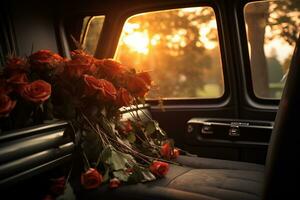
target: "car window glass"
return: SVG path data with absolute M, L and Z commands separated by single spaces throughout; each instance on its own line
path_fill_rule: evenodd
M 299 34 L 300 20 L 300 0 L 286 0 L 284 1 L 261 1 L 247 4 L 244 9 L 245 20 L 247 33 L 252 79 L 254 93 L 258 98 L 271 99 L 277 99 L 281 98 L 282 93 L 291 59 L 297 38 Z
M 80 40 L 83 47 L 86 51 L 93 55 L 94 55 L 95 52 L 97 47 L 98 41 L 100 37 L 104 22 L 105 18 L 105 16 L 96 16 L 90 17 L 92 16 L 88 16 L 84 18 L 83 23 Z
M 224 92 L 224 85 L 221 59 L 216 18 L 214 11 L 211 7 L 194 7 L 168 10 L 138 14 L 129 18 L 124 25 L 115 56 L 115 58 L 125 65 L 137 67 L 139 71 L 149 71 L 153 80 L 153 85 L 152 89 L 147 96 L 148 99 L 156 99 L 161 97 L 174 99 L 199 98 L 207 99 L 212 98 L 220 98 Z

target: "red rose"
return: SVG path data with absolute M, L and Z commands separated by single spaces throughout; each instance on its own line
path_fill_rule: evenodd
M 14 108 L 16 104 L 16 101 L 11 100 L 10 97 L 4 94 L 0 94 L 0 117 L 5 117 L 9 115 L 9 114 Z
M 122 65 L 122 64 L 112 59 L 105 59 L 101 60 L 98 60 L 96 63 L 97 66 L 99 70 L 99 73 L 103 76 L 104 76 L 109 79 L 114 79 L 119 77 L 125 72 L 125 68 Z
M 129 76 L 127 80 L 127 89 L 130 91 L 133 96 L 138 97 L 144 97 L 147 92 L 148 92 L 150 88 L 143 79 L 137 76 Z
M 71 78 L 78 78 L 82 76 L 84 74 L 93 74 L 95 73 L 97 69 L 94 62 L 94 58 L 90 55 L 80 50 L 76 50 L 72 52 L 71 53 L 72 60 L 70 60 L 66 63 L 65 70 L 67 76 Z
M 48 83 L 42 80 L 38 80 L 24 86 L 21 92 L 21 96 L 25 99 L 32 102 L 39 104 L 44 102 L 45 101 L 50 97 L 51 93 L 51 85 Z
M 158 161 L 154 161 L 151 165 L 149 169 L 150 169 L 151 172 L 155 175 L 159 177 L 163 177 L 164 176 L 168 173 L 169 169 L 169 164 L 164 162 Z
M 98 79 L 93 76 L 85 74 L 83 77 L 83 79 L 85 83 L 85 91 L 86 95 L 94 95 L 97 91 L 102 89 L 101 85 L 99 83 L 99 79 Z
M 172 150 L 172 149 L 169 143 L 165 143 L 161 148 L 160 153 L 162 157 L 166 159 L 170 159 L 171 158 Z
M 168 159 L 176 159 L 179 155 L 180 154 L 178 149 L 174 148 L 173 149 L 169 143 L 165 143 L 161 148 L 160 153 L 163 158 Z
M 9 83 L 13 85 L 16 92 L 20 93 L 25 85 L 28 83 L 28 79 L 26 74 L 24 73 L 18 73 L 20 74 L 16 74 L 10 77 L 7 81 Z
M 152 83 L 151 77 L 150 76 L 148 72 L 139 72 L 141 73 L 137 73 L 137 76 L 143 80 L 146 84 L 150 86 Z
M 96 79 L 95 77 L 87 75 L 84 75 L 84 80 L 86 88 L 86 94 L 89 95 L 98 94 L 101 99 L 101 100 L 106 101 L 115 100 L 116 98 L 116 94 L 117 94 L 116 90 L 114 86 L 111 82 L 107 81 L 104 79 Z
M 10 57 L 12 58 L 8 58 L 6 64 L 6 68 L 5 66 L 4 70 L 9 73 L 7 74 L 22 73 L 27 72 L 29 70 L 29 66 L 27 61 L 25 59 L 14 57 Z
M 133 98 L 128 91 L 124 88 L 120 88 L 117 93 L 116 101 L 116 105 L 121 107 L 123 106 L 127 106 L 131 105 L 131 104 L 133 100 Z
M 53 69 L 55 68 L 63 62 L 64 60 L 61 56 L 49 50 L 40 50 L 40 51 L 33 53 L 29 58 L 31 65 L 33 70 L 42 71 L 46 70 L 47 69 Z
M 86 189 L 93 189 L 97 187 L 102 183 L 103 179 L 102 175 L 95 169 L 94 168 L 90 168 L 90 169 L 81 175 L 81 182 L 82 186 Z
M 180 153 L 179 149 L 176 149 L 176 147 L 173 151 L 173 153 L 171 157 L 173 159 L 179 158 L 177 157 L 181 154 Z
M 114 188 L 118 188 L 119 187 L 121 183 L 119 179 L 115 178 L 114 178 L 110 180 L 109 184 L 109 188 L 114 189 Z
M 52 195 L 57 196 L 62 195 L 64 193 L 66 181 L 64 177 L 59 177 L 61 178 L 53 179 L 52 181 L 52 185 L 50 187 L 50 191 Z

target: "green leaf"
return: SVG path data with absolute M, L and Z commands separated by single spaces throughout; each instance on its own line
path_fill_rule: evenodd
M 108 164 L 110 164 L 108 162 L 110 159 L 112 153 L 111 146 L 107 146 L 109 147 L 104 148 L 101 154 L 101 157 L 102 161 Z
M 130 176 L 128 180 L 128 181 L 133 183 L 144 182 L 156 180 L 156 177 L 150 172 L 148 168 L 144 168 L 139 166 L 134 166 L 133 171 L 133 172 Z
M 114 177 L 115 177 L 122 181 L 127 182 L 129 178 L 129 173 L 127 173 L 127 172 L 123 170 L 118 170 L 120 171 L 114 171 L 113 173 Z
M 130 166 L 135 162 L 133 157 L 131 155 L 119 152 L 115 150 L 112 146 L 109 146 L 103 150 L 102 153 L 102 161 L 111 167 L 111 169 L 115 171 L 120 170 L 124 170 L 128 167 L 126 166 Z
M 146 128 L 145 130 L 147 135 L 150 135 L 156 132 L 163 136 L 166 136 L 166 132 L 160 128 L 159 123 L 157 121 L 153 120 L 152 120 L 148 122 L 147 123 Z
M 134 143 L 136 141 L 136 137 L 134 132 L 130 132 L 127 137 L 127 139 L 130 143 Z
M 133 156 L 129 154 L 121 153 L 123 157 L 127 160 L 127 164 L 129 167 L 133 167 L 136 163 L 136 162 Z
M 115 151 L 112 151 L 111 160 L 111 165 L 113 170 L 117 170 L 126 169 L 126 164 L 127 162 L 125 158 L 121 156 L 121 154 Z

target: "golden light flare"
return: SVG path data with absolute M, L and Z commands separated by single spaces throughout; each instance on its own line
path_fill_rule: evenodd
M 127 22 L 123 28 L 123 32 L 121 38 L 121 44 L 126 45 L 130 50 L 139 54 L 146 55 L 148 54 L 151 47 L 156 47 L 161 41 L 164 36 L 167 41 L 165 45 L 169 48 L 176 49 L 184 48 L 187 44 L 186 37 L 188 31 L 184 29 L 180 29 L 173 33 L 168 35 L 154 34 L 151 38 L 149 35 L 148 30 L 140 30 L 141 25 L 138 23 L 131 23 Z M 211 38 L 213 34 L 212 31 L 217 30 L 217 25 L 215 20 L 212 20 L 207 23 L 199 24 L 199 31 L 198 40 L 195 45 L 198 47 L 203 47 L 209 50 L 213 49 L 218 46 L 218 42 Z
M 123 30 L 123 35 L 121 39 L 121 42 L 125 44 L 129 49 L 138 53 L 146 55 L 149 51 L 149 47 L 150 43 L 148 32 L 146 31 L 140 32 L 142 31 L 140 31 L 135 30 L 140 28 L 140 24 L 136 23 L 126 23 Z

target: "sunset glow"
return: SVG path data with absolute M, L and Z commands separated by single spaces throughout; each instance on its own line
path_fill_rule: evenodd
M 151 37 L 149 35 L 148 30 L 141 31 L 140 28 L 141 25 L 138 23 L 131 23 L 127 22 L 124 27 L 121 39 L 121 44 L 126 45 L 130 50 L 139 54 L 146 55 L 149 53 L 150 48 L 158 45 L 161 41 L 163 37 L 165 37 L 167 48 L 177 49 L 185 47 L 187 44 L 186 38 L 188 33 L 185 29 L 181 29 L 174 33 L 167 35 L 156 34 Z M 215 33 L 211 32 L 217 30 L 217 25 L 215 20 L 212 20 L 207 23 L 199 25 L 199 33 L 198 37 L 199 39 L 195 45 L 198 47 L 203 47 L 209 50 L 214 49 L 218 44 L 213 37 L 215 37 Z
M 142 31 L 136 31 L 140 26 L 139 24 L 135 23 L 136 24 L 127 23 L 124 28 L 124 30 L 121 42 L 128 46 L 130 50 L 134 51 L 141 54 L 148 54 L 149 50 L 149 46 L 150 42 L 148 34 L 148 32 L 146 31 L 140 32 Z

